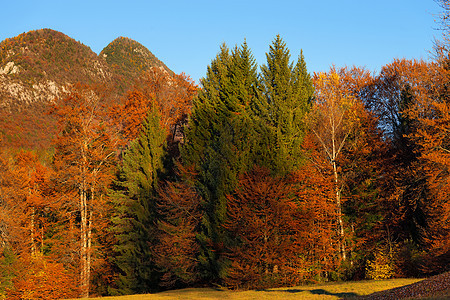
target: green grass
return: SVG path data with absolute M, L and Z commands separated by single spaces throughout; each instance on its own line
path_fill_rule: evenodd
M 210 299 L 253 299 L 257 300 L 270 299 L 338 299 L 356 296 L 367 295 L 376 292 L 410 284 L 421 280 L 419 279 L 391 279 L 393 280 L 348 282 L 321 284 L 295 287 L 260 290 L 240 291 L 232 291 L 224 289 L 202 288 L 193 288 L 169 291 L 153 294 L 112 297 L 94 298 L 92 299 L 113 300 L 126 300 L 181 299 L 199 299 L 203 300 Z

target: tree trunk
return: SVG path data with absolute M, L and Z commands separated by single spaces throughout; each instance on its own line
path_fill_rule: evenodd
M 80 191 L 80 204 L 81 222 L 80 226 L 81 234 L 81 250 L 80 248 L 81 254 L 80 260 L 81 270 L 80 276 L 81 294 L 81 298 L 88 298 L 89 296 L 88 260 L 88 256 L 87 252 L 88 248 L 87 233 L 87 196 L 85 182 L 83 182 Z
M 340 242 L 339 241 L 342 258 L 345 262 L 346 258 L 345 241 L 344 226 L 342 218 L 341 198 L 337 168 L 336 163 L 333 159 L 333 169 L 335 181 L 336 196 L 336 200 L 338 219 L 339 226 Z
M 30 239 L 31 245 L 31 256 L 33 256 L 36 254 L 35 241 L 35 207 L 32 207 L 31 210 L 30 231 L 30 235 L 31 241 Z
M 88 233 L 87 250 L 87 254 L 86 273 L 86 277 L 87 291 L 89 294 L 90 284 L 90 275 L 91 261 L 91 257 L 92 233 L 92 218 L 93 216 L 92 209 L 89 213 L 88 229 Z
M 91 257 L 92 251 L 91 253 L 92 239 L 92 230 L 93 216 L 93 212 L 91 208 L 89 211 L 88 227 L 87 238 L 87 252 L 86 275 L 87 289 L 89 293 L 90 285 L 90 277 L 91 261 Z M 94 197 L 94 190 L 92 187 L 91 192 L 91 203 L 93 203 Z
M 43 253 L 44 249 L 44 227 L 42 226 L 44 226 L 42 223 L 41 228 L 41 247 L 40 252 Z

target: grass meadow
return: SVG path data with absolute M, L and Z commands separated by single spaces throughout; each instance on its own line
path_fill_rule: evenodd
M 366 281 L 346 282 L 321 284 L 302 286 L 297 287 L 242 291 L 234 291 L 225 289 L 203 288 L 192 288 L 168 291 L 152 294 L 120 296 L 112 297 L 94 298 L 92 299 L 113 300 L 151 300 L 174 299 L 198 299 L 202 300 L 211 299 L 253 299 L 257 300 L 270 299 L 340 299 L 368 295 L 376 292 L 394 288 L 414 283 L 420 281 L 420 279 L 413 279 L 408 279 L 374 280 Z

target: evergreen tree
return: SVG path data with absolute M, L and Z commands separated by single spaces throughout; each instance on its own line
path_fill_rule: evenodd
M 267 148 L 275 152 L 271 156 L 273 159 L 274 171 L 281 174 L 285 174 L 296 169 L 301 163 L 302 157 L 300 147 L 304 137 L 306 128 L 304 121 L 305 114 L 308 110 L 310 101 L 313 95 L 314 91 L 311 78 L 307 71 L 302 51 L 295 66 L 290 61 L 290 53 L 284 42 L 279 35 L 275 39 L 270 47 L 270 51 L 266 54 L 267 64 L 261 67 L 261 84 L 263 97 L 258 109 L 261 116 L 272 133 L 273 138 Z
M 155 242 L 156 214 L 156 187 L 163 168 L 162 158 L 164 154 L 164 150 L 166 134 L 164 130 L 160 125 L 160 117 L 158 111 L 154 108 L 150 112 L 142 127 L 139 137 L 133 141 L 124 155 L 122 165 L 118 173 L 111 195 L 114 211 L 112 220 L 113 226 L 112 231 L 117 241 L 115 248 L 116 255 L 113 259 L 114 263 L 120 271 L 117 287 L 112 293 L 119 294 L 147 293 L 154 291 L 157 287 L 158 274 L 156 270 L 150 247 Z
M 223 278 L 225 269 L 226 261 L 221 254 L 226 238 L 226 234 L 222 225 L 226 217 L 226 195 L 233 191 L 237 184 L 239 175 L 248 170 L 249 166 L 253 165 L 255 136 L 252 123 L 253 117 L 252 107 L 257 98 L 257 82 L 256 63 L 245 42 L 241 47 L 236 47 L 231 53 L 224 44 L 219 53 L 208 68 L 206 78 L 202 79 L 203 86 L 194 102 L 194 106 L 187 133 L 187 142 L 182 150 L 183 162 L 187 165 L 194 166 L 198 174 L 197 189 L 204 202 L 203 208 L 204 214 L 202 225 L 202 233 L 198 236 L 201 246 L 200 263 L 206 271 L 204 275 L 211 279 Z
M 397 216 L 396 232 L 398 240 L 410 241 L 420 246 L 424 244 L 424 234 L 428 228 L 426 213 L 426 209 L 427 203 L 431 203 L 431 195 L 426 177 L 426 171 L 419 158 L 420 151 L 420 147 L 412 137 L 419 127 L 419 122 L 408 115 L 408 111 L 417 102 L 411 87 L 408 83 L 399 93 L 399 99 L 397 111 L 391 113 L 397 117 L 393 125 L 393 129 L 391 152 L 394 153 L 394 160 L 396 167 L 396 171 L 391 173 L 397 175 L 393 181 L 402 186 L 403 192 L 399 198 Z

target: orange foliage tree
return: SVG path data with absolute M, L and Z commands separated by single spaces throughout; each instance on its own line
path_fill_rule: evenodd
M 346 147 L 342 150 L 340 162 L 341 175 L 343 180 L 342 192 L 343 202 L 343 213 L 346 226 L 346 238 L 345 242 L 349 253 L 346 273 L 342 274 L 347 279 L 364 279 L 365 265 L 367 259 L 371 259 L 374 252 L 374 248 L 384 241 L 388 241 L 383 245 L 387 245 L 393 240 L 389 235 L 389 228 L 384 227 L 387 223 L 383 197 L 384 188 L 389 185 L 388 171 L 391 167 L 392 160 L 386 157 L 388 147 L 379 128 L 377 121 L 373 114 L 365 110 L 360 110 L 358 114 L 359 122 L 358 129 L 347 141 Z
M 104 97 L 101 90 L 85 86 L 76 85 L 67 96 L 55 105 L 53 112 L 57 115 L 60 128 L 60 133 L 56 139 L 55 144 L 56 150 L 54 160 L 57 188 L 60 195 L 59 201 L 63 203 L 67 212 L 67 219 L 71 229 L 79 225 L 79 237 L 73 239 L 78 242 L 77 252 L 79 259 L 81 297 L 88 297 L 90 288 L 91 271 L 93 254 L 95 254 L 95 240 L 94 235 L 105 226 L 107 219 L 105 212 L 106 207 L 104 194 L 107 186 L 112 179 L 112 164 L 115 158 L 114 148 L 102 114 L 102 108 L 101 104 Z
M 5 238 L 5 242 L 12 246 L 17 253 L 22 253 L 27 252 L 29 255 L 36 254 L 39 249 L 43 240 L 41 229 L 46 222 L 42 220 L 44 207 L 48 207 L 49 202 L 46 196 L 49 196 L 50 190 L 49 169 L 43 166 L 38 160 L 35 154 L 27 151 L 23 151 L 18 153 L 13 157 L 12 162 L 5 164 L 6 170 L 3 174 L 4 178 L 2 185 L 3 211 L 5 214 L 2 219 L 3 225 L 8 228 L 4 231 L 9 235 Z
M 348 143 L 349 138 L 357 132 L 360 126 L 360 121 L 358 115 L 364 108 L 359 98 L 358 92 L 371 80 L 371 76 L 365 71 L 361 69 L 355 68 L 349 70 L 345 68 L 337 70 L 333 67 L 329 73 L 320 73 L 314 75 L 313 80 L 316 92 L 316 97 L 309 116 L 309 127 L 321 145 L 326 157 L 330 161 L 332 166 L 335 184 L 335 197 L 340 237 L 340 252 L 345 262 L 347 255 L 344 241 L 345 237 L 345 225 L 342 216 L 342 198 L 341 194 L 345 183 L 342 173 L 341 152 Z
M 14 264 L 14 278 L 12 279 L 13 287 L 7 290 L 7 295 L 8 299 L 59 299 L 76 297 L 79 292 L 76 278 L 71 269 L 67 269 L 64 265 L 56 260 L 42 254 L 38 254 L 34 256 L 21 256 L 20 260 Z
M 158 192 L 159 197 L 158 212 L 160 219 L 158 222 L 158 242 L 152 248 L 157 266 L 163 274 L 161 278 L 161 285 L 165 287 L 173 287 L 191 285 L 197 282 L 199 277 L 198 261 L 197 257 L 199 253 L 199 245 L 196 239 L 196 235 L 199 231 L 199 227 L 201 222 L 201 215 L 200 198 L 194 187 L 194 174 L 192 170 L 184 168 L 182 165 L 178 165 L 178 181 L 168 182 L 161 186 Z
M 55 299 L 63 297 L 72 297 L 76 295 L 77 289 L 77 283 L 69 264 L 64 264 L 64 259 L 56 255 L 52 240 L 57 229 L 57 216 L 54 212 L 56 208 L 54 201 L 53 186 L 51 180 L 51 170 L 39 162 L 38 158 L 33 152 L 21 151 L 14 156 L 9 166 L 4 170 L 3 175 L 9 177 L 8 181 L 2 179 L 2 204 L 0 218 L 0 222 L 2 229 L 2 252 L 12 250 L 15 258 L 8 267 L 11 277 L 11 285 L 6 292 L 8 299 L 17 299 L 42 297 L 48 299 Z
M 427 218 L 427 229 L 424 235 L 424 241 L 429 254 L 428 261 L 425 262 L 426 266 L 425 271 L 432 272 L 444 271 L 450 262 L 450 143 L 450 101 L 448 89 L 448 83 L 450 79 L 450 74 L 448 69 L 439 64 L 431 63 L 427 64 L 426 73 L 422 67 L 425 63 L 421 62 L 412 62 L 407 70 L 414 73 L 409 76 L 418 84 L 414 84 L 412 89 L 416 100 L 407 111 L 408 117 L 417 121 L 416 130 L 410 134 L 410 138 L 419 146 L 419 160 L 424 166 L 424 170 L 427 177 L 428 186 L 431 192 L 431 201 L 427 201 L 424 211 Z
M 324 157 L 322 146 L 317 140 L 313 133 L 309 132 L 306 137 L 302 146 L 302 150 L 306 152 L 308 160 L 298 171 L 293 174 L 296 184 L 296 189 L 297 201 L 306 207 L 311 213 L 312 218 L 308 220 L 309 224 L 309 242 L 306 248 L 310 261 L 319 267 L 311 272 L 316 278 L 324 277 L 328 278 L 330 272 L 336 269 L 341 259 L 337 254 L 340 250 L 338 227 L 335 197 L 335 179 L 332 167 L 328 160 Z
M 186 121 L 192 105 L 192 99 L 197 92 L 197 87 L 189 77 L 183 74 L 177 75 L 171 75 L 161 68 L 152 68 L 143 74 L 135 84 L 134 88 L 128 92 L 123 104 L 116 106 L 112 108 L 112 117 L 120 126 L 125 142 L 135 139 L 147 114 L 153 106 L 157 107 L 161 116 L 161 123 L 163 127 L 167 132 L 169 136 L 168 142 L 175 140 L 178 132 Z
M 418 160 L 419 146 L 410 138 L 417 128 L 417 120 L 408 116 L 407 111 L 414 103 L 417 98 L 415 90 L 420 89 L 426 89 L 427 83 L 422 80 L 430 76 L 418 76 L 426 74 L 430 71 L 428 64 L 422 61 L 394 60 L 391 64 L 385 65 L 373 83 L 371 95 L 367 103 L 378 118 L 380 127 L 384 132 L 388 148 L 386 155 L 387 163 L 380 169 L 384 170 L 386 179 L 382 194 L 380 196 L 384 212 L 382 226 L 385 233 L 384 243 L 388 247 L 387 252 L 392 256 L 393 241 L 397 240 L 397 246 L 408 240 L 418 245 L 422 243 L 422 233 L 426 227 L 424 215 L 424 207 L 429 198 L 426 177 L 422 164 Z
M 371 100 L 367 101 L 380 121 L 381 128 L 385 130 L 387 139 L 390 144 L 389 162 L 384 168 L 387 180 L 383 193 L 384 225 L 386 230 L 390 229 L 388 242 L 391 246 L 393 240 L 397 240 L 398 245 L 404 244 L 407 248 L 411 240 L 416 248 L 428 251 L 422 262 L 428 265 L 430 270 L 436 271 L 449 262 L 449 240 L 448 213 L 449 208 L 448 195 L 448 125 L 448 87 L 449 75 L 446 65 L 441 62 L 429 62 L 403 59 L 396 60 L 384 67 L 374 83 Z M 418 271 L 408 258 L 402 264 L 405 269 L 397 272 L 408 275 L 416 275 Z
M 311 165 L 288 178 L 273 178 L 266 170 L 257 168 L 250 173 L 244 174 L 240 179 L 239 186 L 233 194 L 228 196 L 228 218 L 224 226 L 229 231 L 231 241 L 226 251 L 231 263 L 224 282 L 232 288 L 260 288 L 278 286 L 295 285 L 306 281 L 330 269 L 336 249 L 333 248 L 333 235 L 335 231 L 332 224 L 335 217 L 333 201 L 333 190 L 332 181 L 321 176 Z

